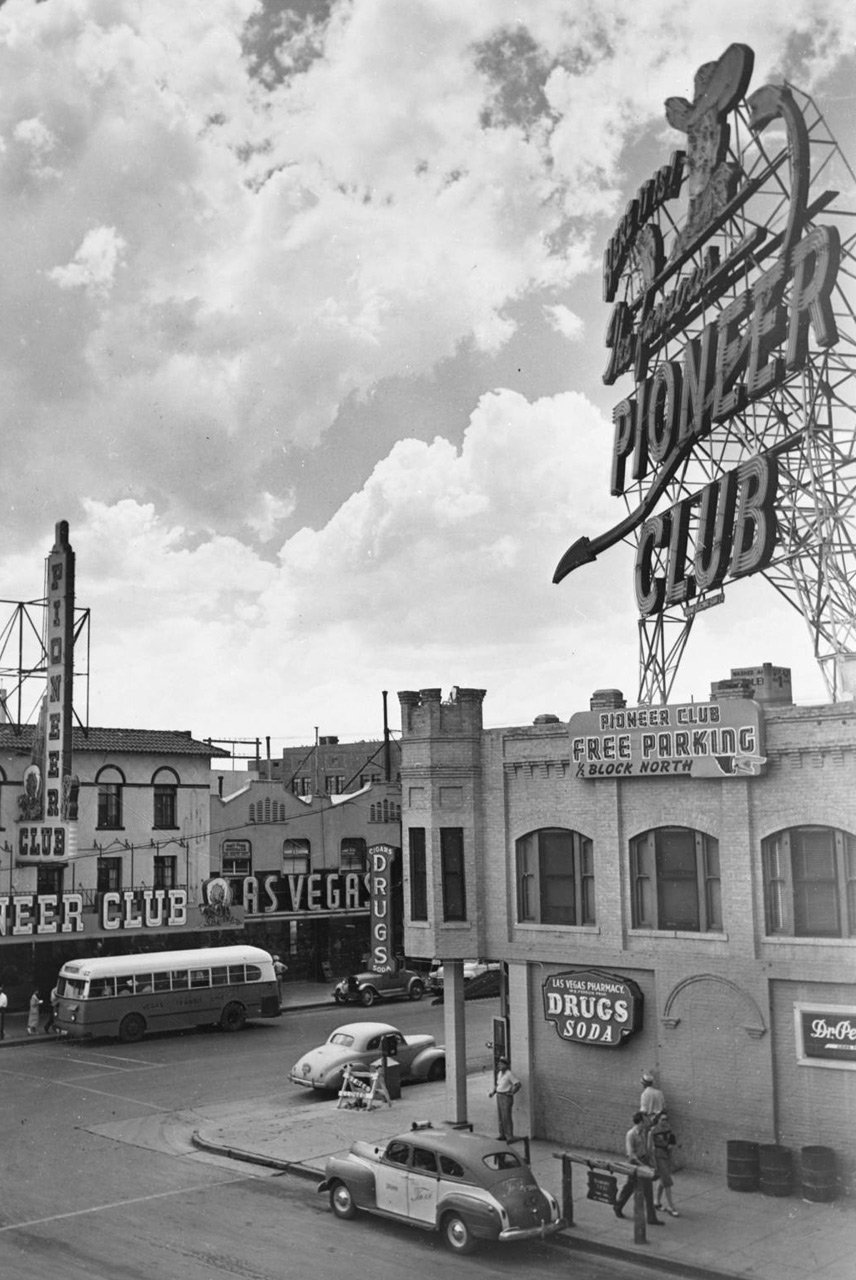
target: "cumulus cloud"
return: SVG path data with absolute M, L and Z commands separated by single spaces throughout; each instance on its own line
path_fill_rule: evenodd
M 211 688 L 191 693 L 199 671 L 227 671 L 232 720 L 259 707 L 258 671 L 270 672 L 280 699 L 345 697 L 356 672 L 405 680 L 415 650 L 437 664 L 467 660 L 450 678 L 480 684 L 479 662 L 516 689 L 531 680 L 533 641 L 548 682 L 584 652 L 617 653 L 609 620 L 631 608 L 626 577 L 608 594 L 594 574 L 559 592 L 549 584 L 554 562 L 573 536 L 605 519 L 610 426 L 600 407 L 602 350 L 592 359 L 591 334 L 602 335 L 605 316 L 588 308 L 605 236 L 648 169 L 632 159 L 637 146 L 661 161 L 664 97 L 691 93 L 694 70 L 736 37 L 756 47 L 756 81 L 790 75 L 811 91 L 853 51 L 856 15 L 851 3 L 665 4 L 568 5 L 567 0 L 333 0 L 308 15 L 251 0 L 41 3 L 7 0 L 0 8 L 0 206 L 6 231 L 0 247 L 0 389 L 7 428 L 0 485 L 8 537 L 0 571 L 19 582 L 28 554 L 40 558 L 57 514 L 70 519 L 88 599 L 109 615 L 100 623 L 98 695 L 121 716 L 124 679 L 155 686 L 144 713 L 170 717 L 175 680 L 203 721 Z M 358 405 L 384 405 L 385 387 L 435 378 L 457 415 L 454 429 L 416 434 L 401 420 L 391 449 L 367 415 L 360 468 L 337 511 L 303 476 L 320 442 L 334 449 Z M 518 329 L 525 304 L 556 351 L 560 333 L 578 358 L 565 395 L 520 397 L 503 356 L 519 349 L 537 358 L 539 334 Z

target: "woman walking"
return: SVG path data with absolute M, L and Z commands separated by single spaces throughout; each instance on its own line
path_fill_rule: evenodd
M 680 1216 L 672 1201 L 672 1188 L 674 1180 L 672 1174 L 672 1148 L 676 1143 L 676 1137 L 670 1126 L 667 1113 L 662 1110 L 650 1131 L 651 1147 L 656 1173 L 656 1189 L 655 1208 L 662 1209 L 672 1217 Z

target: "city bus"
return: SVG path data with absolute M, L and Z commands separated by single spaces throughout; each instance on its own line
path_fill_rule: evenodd
M 171 1030 L 211 1024 L 231 1033 L 241 1030 L 249 1018 L 271 1018 L 280 1016 L 278 988 L 270 953 L 248 945 L 228 946 L 67 961 L 60 970 L 57 985 L 58 1009 L 54 1023 L 58 1031 L 73 1037 L 117 1037 L 124 1042 L 138 1041 L 149 1031 Z

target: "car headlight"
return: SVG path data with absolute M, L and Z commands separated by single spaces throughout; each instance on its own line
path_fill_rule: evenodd
M 311 1065 L 307 1062 L 302 1065 L 301 1072 L 304 1077 L 309 1076 L 311 1072 Z

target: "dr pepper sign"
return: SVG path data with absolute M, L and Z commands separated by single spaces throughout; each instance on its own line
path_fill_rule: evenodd
M 641 1028 L 643 999 L 642 992 L 635 983 L 597 970 L 568 971 L 552 975 L 543 984 L 544 1013 L 546 1021 L 554 1023 L 558 1035 L 566 1041 L 610 1047 L 617 1047 Z

